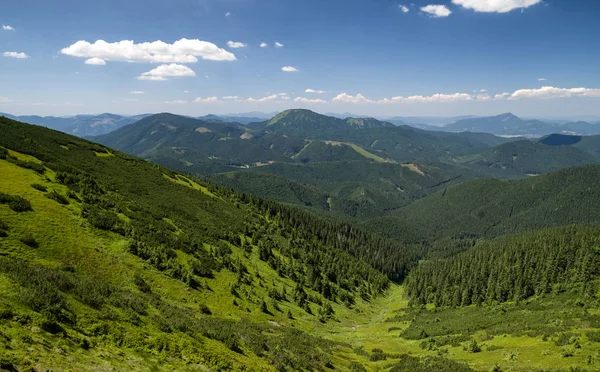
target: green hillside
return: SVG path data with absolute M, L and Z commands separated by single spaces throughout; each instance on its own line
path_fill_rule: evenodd
M 383 238 L 366 229 L 218 187 L 105 147 L 54 131 L 0 118 L 0 295 L 0 368 L 10 370 L 97 370 L 374 371 L 449 371 L 528 370 L 532 367 L 545 370 L 597 370 L 600 327 L 598 316 L 598 227 L 582 225 L 530 232 L 525 231 L 557 225 L 597 221 L 594 187 L 600 177 L 599 165 L 576 168 L 515 182 L 477 180 L 453 186 L 393 212 L 401 219 L 411 215 L 417 229 L 398 224 L 408 234 L 423 231 L 431 235 L 431 241 L 408 245 Z M 398 177 L 423 187 L 417 180 L 443 171 L 432 166 L 371 162 L 382 173 L 406 172 Z M 503 204 L 516 207 L 504 221 L 481 213 L 475 206 L 503 215 Z M 339 183 L 365 165 L 358 161 L 356 167 L 337 173 Z M 488 237 L 524 230 L 522 235 L 484 240 Z M 317 189 L 310 189 L 306 199 L 320 199 Z M 275 183 L 283 177 L 265 174 L 269 182 Z M 480 219 L 475 222 L 463 214 L 468 210 Z
M 516 233 L 553 226 L 589 222 L 600 223 L 600 189 L 596 186 L 600 180 L 600 165 L 589 165 L 580 167 L 565 169 L 541 176 L 514 181 L 491 179 L 476 180 L 449 187 L 432 195 L 417 201 L 395 212 L 395 216 L 372 220 L 365 223 L 365 227 L 384 233 L 390 236 L 401 238 L 404 231 L 412 231 L 420 239 L 434 240 L 440 237 L 457 237 L 461 236 L 492 237 Z
M 528 141 L 516 141 L 497 146 L 476 156 L 464 158 L 460 163 L 471 168 L 493 175 L 518 178 L 529 175 L 538 175 L 565 168 L 589 164 L 595 164 L 600 161 L 589 153 L 572 146 L 550 146 L 543 143 Z
M 362 232 L 348 232 L 344 224 L 330 224 L 307 215 L 206 185 L 151 164 L 57 132 L 1 118 L 0 122 L 2 154 L 0 188 L 1 251 L 0 266 L 3 349 L 2 360 L 19 367 L 39 364 L 40 368 L 63 369 L 66 365 L 87 370 L 103 355 L 107 365 L 138 369 L 184 369 L 196 364 L 215 369 L 237 369 L 243 366 L 288 369 L 323 369 L 332 363 L 331 351 L 336 345 L 290 327 L 296 325 L 326 322 L 369 298 L 380 296 L 389 284 L 388 279 L 369 264 L 352 256 L 366 246 L 393 254 L 391 244 Z M 382 261 L 371 253 L 371 260 Z M 336 229 L 345 229 L 342 237 Z

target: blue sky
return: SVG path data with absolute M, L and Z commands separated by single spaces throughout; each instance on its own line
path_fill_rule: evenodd
M 0 113 L 53 115 L 110 112 L 128 114 L 165 111 L 193 115 L 255 111 L 272 112 L 294 107 L 308 108 L 321 112 L 347 112 L 372 115 L 415 115 L 442 116 L 472 114 L 490 115 L 509 111 L 526 116 L 600 115 L 600 0 L 415 0 L 411 1 L 365 0 L 187 0 L 69 1 L 20 0 L 0 2 Z

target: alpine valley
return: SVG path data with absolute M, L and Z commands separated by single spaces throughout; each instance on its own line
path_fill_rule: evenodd
M 8 370 L 81 370 L 382 371 L 459 371 L 600 370 L 600 144 L 597 137 L 556 133 L 537 139 L 499 137 L 489 133 L 429 131 L 369 118 L 338 118 L 304 110 L 286 110 L 267 120 L 242 123 L 218 117 L 192 118 L 165 113 L 145 116 L 90 140 L 0 116 L 0 368 Z

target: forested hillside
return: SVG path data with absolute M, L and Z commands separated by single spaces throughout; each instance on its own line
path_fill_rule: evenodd
M 322 368 L 332 362 L 328 354 L 331 344 L 287 327 L 295 319 L 328 322 L 341 307 L 347 309 L 360 302 L 382 295 L 389 284 L 388 278 L 374 267 L 389 273 L 390 277 L 400 281 L 418 257 L 398 245 L 341 223 L 332 223 L 288 208 L 201 183 L 158 166 L 61 133 L 0 118 L 1 133 L 0 232 L 3 330 L 5 348 L 12 345 L 2 356 L 14 366 L 34 362 L 19 345 L 26 341 L 34 350 L 32 355 L 43 359 L 42 366 L 61 369 L 74 353 L 85 353 L 78 361 L 79 368 L 87 369 L 97 352 L 112 355 L 111 349 L 117 347 L 126 353 L 115 362 L 123 366 L 130 362 L 142 369 L 158 366 L 150 360 L 129 354 L 140 352 L 164 358 L 166 365 L 176 369 L 193 362 L 219 369 L 230 369 L 245 365 L 270 365 L 281 369 Z M 30 338 L 29 327 L 40 327 L 43 333 L 21 342 L 17 333 Z M 47 343 L 64 351 L 51 359 Z M 275 340 L 263 336 L 263 332 L 279 335 Z M 268 325 L 267 318 L 286 327 Z M 237 319 L 248 318 L 252 320 L 239 323 Z
M 291 189 L 286 198 L 301 196 L 306 203 L 320 203 L 324 216 L 314 216 L 312 208 L 296 208 L 217 186 L 88 141 L 51 130 L 0 118 L 0 291 L 0 360 L 5 370 L 117 369 L 122 370 L 386 370 L 411 371 L 526 370 L 533 363 L 541 368 L 596 370 L 600 327 L 598 320 L 600 219 L 596 184 L 600 179 L 600 166 L 590 165 L 517 181 L 486 180 L 452 181 L 454 168 L 438 164 L 349 161 L 335 171 L 340 162 L 307 162 L 288 167 L 272 163 L 253 181 L 254 172 L 228 174 L 232 182 L 255 182 L 255 188 Z M 371 219 L 361 227 L 333 218 L 367 210 L 391 195 L 376 192 L 388 179 L 404 198 L 396 200 L 401 207 L 388 211 L 389 217 Z M 340 200 L 329 195 L 363 187 L 344 208 L 356 208 L 330 214 Z M 162 127 L 162 122 L 149 123 L 149 133 Z M 351 183 L 359 174 L 364 185 Z

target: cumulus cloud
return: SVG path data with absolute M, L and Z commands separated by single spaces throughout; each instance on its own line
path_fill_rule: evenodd
M 243 48 L 247 46 L 247 44 L 240 42 L 228 41 L 227 43 L 228 47 L 233 48 Z
M 403 5 L 399 5 L 399 7 L 403 13 L 408 13 L 410 9 L 407 7 Z
M 429 96 L 416 95 L 407 97 L 399 96 L 391 98 L 391 102 L 410 103 L 421 103 L 444 102 L 449 102 L 468 101 L 473 100 L 474 97 L 471 95 L 466 93 L 462 93 L 446 94 L 437 93 Z
M 171 44 L 160 41 L 137 43 L 131 40 L 124 40 L 112 43 L 109 43 L 103 40 L 98 40 L 92 44 L 86 41 L 81 40 L 61 50 L 61 53 L 66 55 L 83 58 L 98 58 L 107 61 L 137 62 L 154 63 L 193 63 L 197 62 L 199 58 L 206 60 L 221 61 L 231 61 L 236 60 L 236 56 L 232 53 L 221 48 L 211 42 L 203 41 L 196 39 L 187 39 L 183 38 Z
M 195 72 L 188 67 L 183 65 L 173 63 L 166 65 L 161 65 L 149 71 L 142 73 L 142 75 L 138 77 L 139 80 L 162 81 L 167 80 L 166 77 L 179 77 L 196 76 Z
M 468 9 L 471 9 L 477 12 L 485 12 L 506 13 L 516 9 L 524 9 L 542 2 L 542 0 L 452 0 L 452 3 L 459 5 Z
M 447 17 L 452 13 L 448 7 L 444 5 L 428 5 L 420 8 L 421 11 L 429 14 L 433 17 L 438 18 L 443 17 Z
M 265 102 L 275 100 L 279 98 L 279 95 L 277 94 L 274 94 L 260 98 L 256 98 L 252 97 L 246 99 L 247 102 Z
M 350 95 L 346 93 L 342 93 L 333 98 L 332 102 L 353 103 L 372 103 L 375 102 L 367 98 L 361 94 L 360 93 L 355 96 Z
M 547 81 L 547 79 L 542 77 L 537 79 L 539 81 Z
M 145 93 L 144 91 L 133 91 L 129 92 L 129 94 L 141 95 Z
M 595 97 L 600 98 L 600 89 L 592 88 L 586 88 L 582 87 L 578 88 L 561 88 L 549 86 L 545 86 L 538 89 L 520 89 L 508 95 L 505 95 L 504 98 L 509 100 L 528 99 L 533 99 L 537 98 L 542 99 L 563 98 L 584 97 Z
M 327 92 L 323 90 L 316 90 L 308 88 L 308 89 L 305 90 L 305 93 L 308 93 L 323 94 Z
M 229 13 L 228 11 L 225 15 L 225 17 L 230 17 L 231 15 L 230 11 Z
M 29 57 L 28 55 L 22 52 L 4 52 L 2 56 L 7 57 L 19 59 L 28 59 Z
M 102 59 L 94 57 L 94 58 L 87 59 L 84 63 L 88 65 L 106 65 L 106 62 Z
M 225 96 L 223 97 L 222 98 L 222 99 L 227 100 L 236 100 L 240 97 L 236 96 Z
M 198 103 L 214 103 L 218 102 L 218 98 L 213 96 L 214 97 L 205 97 L 207 98 L 200 97 L 196 98 L 193 102 Z
M 507 99 L 510 95 L 511 94 L 507 92 L 503 92 L 505 93 L 497 94 L 494 96 L 494 100 L 502 100 Z
M 15 29 L 12 26 L 8 25 L 2 25 L 2 29 L 8 31 L 12 31 Z
M 320 99 L 311 99 L 302 97 L 298 97 L 294 99 L 294 102 L 300 103 L 311 104 L 323 104 L 328 103 L 324 100 Z
M 268 47 L 268 44 L 264 42 L 263 42 L 259 45 L 261 48 L 265 48 Z
M 283 68 L 282 66 L 282 71 L 287 72 L 296 72 L 300 71 L 296 68 L 292 66 L 284 66 Z
M 473 101 L 486 101 L 491 100 L 490 96 L 486 94 L 481 94 L 473 95 L 465 93 L 444 94 L 438 93 L 428 96 L 419 95 L 407 96 L 397 96 L 390 98 L 385 98 L 378 100 L 372 100 L 361 94 L 354 96 L 342 92 L 331 101 L 336 102 L 362 104 L 370 104 L 374 103 L 379 104 L 391 104 L 398 103 L 402 104 L 419 103 L 443 103 L 450 102 Z
M 173 100 L 171 101 L 166 101 L 163 103 L 168 104 L 187 104 L 188 102 L 184 100 Z
M 279 42 L 275 42 L 274 46 L 280 48 L 284 47 L 284 44 L 283 44 Z

